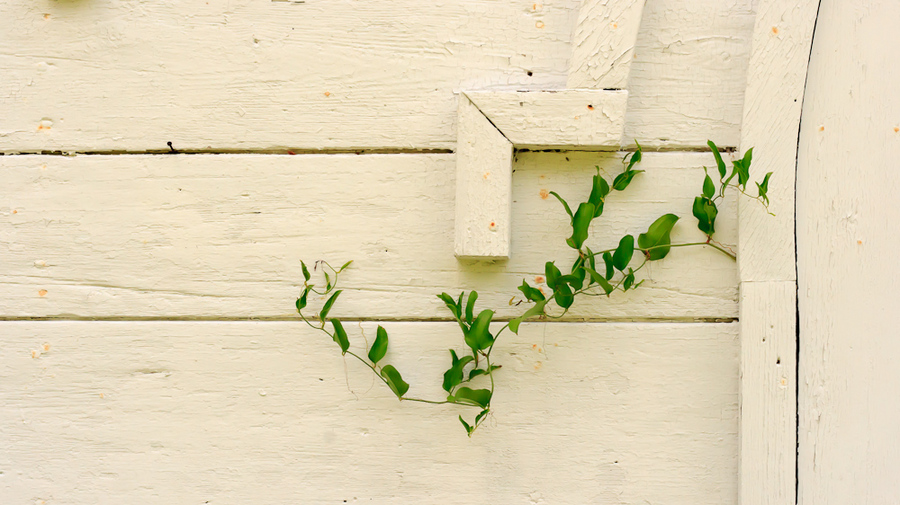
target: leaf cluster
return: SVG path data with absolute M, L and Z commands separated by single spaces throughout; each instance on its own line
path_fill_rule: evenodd
M 571 233 L 565 242 L 575 253 L 571 267 L 560 268 L 553 259 L 544 263 L 544 286 L 523 280 L 518 290 L 529 307 L 520 315 L 499 328 L 500 323 L 494 321 L 495 312 L 490 309 L 476 310 L 479 294 L 475 290 L 454 297 L 445 292 L 437 296 L 460 327 L 466 352 L 450 349 L 450 366 L 443 374 L 442 386 L 447 395 L 446 400 L 429 400 L 407 396 L 410 386 L 395 367 L 389 364 L 381 365 L 387 355 L 389 341 L 387 331 L 378 325 L 376 338 L 363 357 L 350 350 L 350 340 L 340 320 L 328 316 L 342 291 L 337 289 L 339 275 L 351 262 L 336 270 L 324 261 L 316 262 L 313 270 L 321 269 L 325 282 L 325 290 L 316 291 L 306 264 L 301 262 L 304 284 L 295 305 L 301 317 L 308 325 L 329 335 L 339 346 L 343 355 L 350 355 L 368 366 L 400 400 L 437 404 L 450 404 L 478 408 L 478 413 L 470 424 L 461 414 L 459 420 L 470 437 L 490 412 L 495 386 L 494 373 L 502 367 L 491 362 L 491 352 L 505 329 L 517 334 L 525 319 L 562 318 L 580 296 L 610 296 L 616 291 L 626 292 L 638 288 L 645 281 L 637 279 L 637 273 L 650 262 L 662 260 L 676 247 L 710 247 L 734 259 L 734 254 L 713 241 L 719 204 L 730 186 L 745 195 L 752 158 L 752 148 L 733 162 L 729 173 L 716 145 L 709 141 L 719 175 L 717 184 L 707 171 L 702 184 L 700 195 L 695 198 L 692 210 L 698 229 L 707 236 L 706 242 L 672 243 L 671 235 L 680 217 L 669 212 L 654 220 L 645 231 L 637 235 L 627 234 L 611 242 L 615 246 L 593 250 L 588 245 L 594 220 L 601 218 L 612 191 L 625 191 L 642 171 L 634 168 L 643 159 L 641 146 L 623 158 L 623 170 L 610 182 L 602 175 L 599 166 L 591 182 L 591 190 L 586 200 L 578 204 L 575 211 L 565 199 L 554 191 L 550 192 L 559 202 L 568 216 Z M 326 298 L 312 323 L 303 313 L 311 293 Z M 767 208 L 769 173 L 758 183 L 755 198 Z M 326 321 L 331 323 L 331 331 L 326 326 Z

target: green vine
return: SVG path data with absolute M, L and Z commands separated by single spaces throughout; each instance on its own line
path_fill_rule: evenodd
M 343 290 L 337 289 L 339 275 L 351 265 L 350 261 L 337 268 L 324 261 L 317 261 L 312 267 L 324 273 L 325 289 L 317 290 L 307 265 L 301 261 L 304 283 L 296 307 L 303 321 L 312 328 L 328 335 L 338 344 L 343 355 L 349 355 L 370 369 L 400 400 L 433 404 L 452 404 L 476 408 L 478 412 L 470 423 L 460 415 L 459 420 L 470 437 L 490 412 L 495 386 L 494 374 L 502 366 L 491 362 L 491 353 L 503 331 L 518 332 L 521 323 L 528 319 L 563 318 L 578 296 L 610 296 L 617 291 L 626 292 L 640 287 L 644 281 L 635 277 L 648 263 L 666 258 L 672 248 L 693 247 L 708 247 L 735 260 L 737 255 L 713 239 L 718 211 L 717 203 L 724 199 L 726 189 L 730 187 L 749 197 L 757 200 L 768 210 L 767 190 L 771 171 L 757 184 L 757 196 L 746 194 L 753 148 L 732 162 L 730 175 L 715 143 L 709 141 L 719 176 L 717 185 L 706 169 L 701 193 L 693 202 L 692 212 L 698 227 L 707 236 L 704 242 L 671 243 L 670 234 L 679 217 L 670 213 L 659 217 L 636 239 L 630 234 L 623 236 L 615 247 L 594 251 L 586 245 L 592 221 L 602 215 L 607 196 L 613 191 L 624 191 L 642 170 L 635 169 L 642 156 L 640 145 L 623 159 L 624 170 L 609 183 L 597 169 L 587 201 L 580 203 L 574 212 L 565 199 L 555 192 L 550 192 L 562 205 L 570 220 L 572 235 L 565 240 L 577 255 L 572 266 L 565 275 L 551 260 L 544 265 L 546 286 L 553 291 L 548 296 L 525 280 L 518 288 L 525 300 L 534 305 L 493 333 L 490 328 L 495 312 L 487 308 L 476 313 L 477 292 L 461 293 L 455 298 L 445 292 L 438 295 L 460 327 L 467 350 L 462 356 L 450 348 L 450 367 L 443 375 L 442 385 L 448 396 L 441 401 L 407 396 L 409 386 L 394 366 L 382 363 L 388 348 L 388 332 L 378 325 L 376 338 L 363 357 L 351 351 L 348 335 L 339 319 L 327 317 Z M 303 313 L 310 293 L 329 297 L 312 320 Z M 637 253 L 642 261 L 635 267 L 631 266 Z

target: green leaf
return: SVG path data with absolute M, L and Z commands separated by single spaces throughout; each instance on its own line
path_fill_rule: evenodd
M 487 374 L 501 368 L 501 365 L 491 365 L 489 370 L 484 369 L 476 368 L 470 371 L 469 376 L 469 380 L 471 380 L 478 376 Z
M 302 271 L 305 281 L 309 281 L 311 277 L 308 269 L 304 262 L 301 259 L 301 263 Z
M 460 310 L 458 305 L 452 297 L 445 292 L 437 297 L 442 300 L 450 311 L 458 321 L 460 318 Z
M 368 354 L 369 359 L 375 364 L 385 356 L 388 346 L 388 335 L 385 329 L 380 324 L 377 328 L 377 336 Z
M 484 409 L 477 415 L 475 419 L 475 423 L 476 425 L 480 422 L 483 417 L 489 413 L 489 409 Z
M 594 218 L 598 217 L 602 214 L 605 200 L 605 197 L 610 193 L 610 187 L 606 180 L 599 173 L 599 166 L 597 175 L 593 176 L 593 181 L 592 190 L 588 200 L 595 208 Z
M 455 351 L 451 350 L 452 359 L 453 359 L 451 367 L 444 373 L 442 386 L 445 391 L 452 392 L 452 389 L 461 383 L 463 379 L 463 369 L 469 362 L 473 361 L 473 357 L 468 355 L 459 360 L 457 357 Z
M 462 417 L 463 416 L 459 415 L 459 419 L 465 428 L 467 433 L 470 436 L 470 438 L 474 428 L 469 425 Z
M 557 198 L 564 207 L 566 213 L 570 216 L 570 220 L 573 216 L 572 212 L 566 201 L 558 194 L 554 191 L 550 191 L 549 194 L 552 195 Z
M 629 272 L 626 276 L 623 283 L 623 287 L 625 291 L 628 291 L 634 285 L 635 277 L 633 273 L 632 269 L 629 268 Z
M 758 190 L 758 197 L 762 199 L 767 206 L 769 204 L 769 200 L 767 196 L 768 184 L 770 178 L 773 172 L 768 172 L 765 176 L 762 182 L 756 183 Z
M 474 317 L 473 311 L 475 303 L 478 297 L 477 291 L 472 290 L 469 295 L 465 311 L 466 317 L 466 321 L 471 325 L 473 321 Z
M 634 238 L 631 234 L 625 236 L 621 239 L 617 248 L 613 255 L 613 263 L 617 270 L 624 271 L 632 259 L 634 251 Z
M 717 214 L 717 206 L 708 198 L 699 196 L 695 198 L 692 210 L 694 217 L 698 219 L 698 228 L 704 233 L 711 236 L 715 231 L 714 225 Z
M 557 289 L 554 292 L 554 299 L 557 304 L 561 307 L 567 309 L 573 304 L 574 300 L 574 295 L 568 285 L 569 284 L 561 283 L 557 285 Z
M 399 399 L 408 391 L 409 386 L 402 378 L 400 373 L 391 365 L 386 365 L 382 368 L 381 373 L 382 377 L 386 380 L 388 385 Z
M 584 262 L 584 257 L 578 256 L 575 261 L 573 265 L 571 274 L 576 280 L 573 282 L 569 282 L 575 290 L 579 290 L 582 288 L 585 277 Z
M 578 208 L 572 220 L 573 236 L 565 241 L 569 246 L 576 250 L 580 249 L 584 242 L 588 236 L 588 230 L 595 213 L 595 208 L 593 204 L 589 203 L 581 203 Z
M 525 313 L 509 322 L 509 330 L 518 335 L 519 333 L 519 324 L 521 324 L 523 320 L 540 315 L 544 313 L 544 308 L 547 304 L 547 300 L 540 300 L 529 309 L 525 311 Z
M 739 184 L 744 190 L 749 179 L 749 170 L 752 159 L 752 147 L 745 154 L 743 158 L 739 160 L 735 160 L 733 163 L 738 176 Z
M 609 252 L 604 252 L 603 258 L 605 265 L 605 276 L 607 280 L 611 280 L 615 274 L 614 268 L 613 255 Z
M 351 261 L 348 261 L 344 264 L 338 269 L 338 272 L 340 272 L 347 268 L 353 261 L 354 260 L 349 260 Z
M 534 316 L 543 314 L 545 305 L 546 305 L 547 301 L 542 299 L 522 315 L 517 318 L 512 319 L 509 324 L 509 328 L 513 333 L 518 334 L 518 330 L 520 325 L 523 320 Z
M 558 269 L 553 262 L 548 261 L 545 265 L 545 273 L 547 286 L 551 289 L 555 290 L 558 280 L 562 273 Z
M 608 295 L 614 291 L 614 287 L 610 284 L 606 278 L 594 270 L 588 267 L 584 267 L 590 275 L 594 282 L 598 283 L 607 295 Z
M 626 189 L 631 182 L 634 177 L 639 173 L 645 172 L 642 170 L 628 170 L 616 176 L 613 185 L 613 189 L 618 191 L 622 191 Z
M 635 138 L 636 151 L 632 154 L 627 166 L 626 171 L 630 171 L 634 165 L 642 160 L 642 148 Z
M 329 274 L 325 270 L 323 267 L 323 273 L 326 280 L 326 292 L 327 292 L 331 291 L 332 287 L 332 285 L 331 280 Z
M 648 259 L 652 261 L 662 259 L 669 253 L 671 244 L 670 233 L 674 225 L 680 218 L 672 213 L 661 216 L 648 229 L 647 233 L 640 234 L 638 238 L 638 244 L 640 248 L 646 250 L 653 248 L 647 252 Z
M 588 258 L 588 264 L 589 264 L 591 268 L 596 269 L 595 260 L 595 256 L 594 254 L 589 247 L 585 247 L 587 253 L 586 257 Z
M 720 174 L 720 180 L 726 176 L 726 166 L 722 158 L 718 148 L 710 139 L 707 143 L 712 151 L 716 161 L 719 174 Z
M 492 393 L 489 389 L 480 389 L 474 390 L 467 387 L 461 387 L 453 395 L 456 401 L 473 405 L 477 405 L 486 408 L 490 402 Z
M 703 195 L 708 198 L 712 198 L 715 194 L 716 189 L 714 184 L 707 172 L 704 181 L 702 191 Z
M 331 322 L 334 328 L 333 340 L 338 343 L 341 349 L 343 354 L 347 352 L 349 348 L 349 342 L 347 334 L 342 325 L 340 321 L 336 319 L 330 319 Z
M 486 309 L 479 314 L 470 327 L 465 333 L 464 339 L 467 345 L 475 351 L 487 349 L 492 344 L 494 339 L 489 330 L 489 326 L 494 312 L 490 310 Z
M 518 288 L 523 294 L 527 300 L 532 301 L 538 301 L 546 299 L 543 294 L 539 289 L 531 287 L 523 278 L 523 283 Z
M 308 295 L 310 288 L 308 285 L 303 291 L 301 295 L 296 302 L 296 307 L 299 314 L 307 305 L 307 301 Z
M 573 291 L 580 289 L 583 284 L 583 278 L 579 278 L 578 276 L 572 274 L 568 274 L 559 278 L 557 285 L 558 286 L 566 284 L 572 287 Z
M 341 294 L 342 290 L 338 290 L 327 300 L 320 312 L 319 317 L 320 321 L 325 321 L 328 314 L 336 300 L 339 295 Z

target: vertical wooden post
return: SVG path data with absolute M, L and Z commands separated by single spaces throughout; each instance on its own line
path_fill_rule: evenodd
M 741 152 L 755 146 L 751 173 L 758 179 L 768 172 L 774 172 L 769 190 L 771 217 L 755 201 L 741 200 L 739 208 L 739 265 L 741 285 L 741 401 L 739 499 L 740 505 L 787 505 L 796 502 L 796 376 L 796 280 L 794 191 L 798 132 L 812 38 L 819 0 L 792 1 L 760 0 L 755 24 L 747 84 L 741 138 Z

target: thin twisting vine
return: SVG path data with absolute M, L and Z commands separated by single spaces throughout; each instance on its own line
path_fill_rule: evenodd
M 389 342 L 387 331 L 379 324 L 375 340 L 364 357 L 350 351 L 349 337 L 340 320 L 327 317 L 342 291 L 337 288 L 339 275 L 351 265 L 350 261 L 336 269 L 324 261 L 315 262 L 314 269 L 323 269 L 325 290 L 316 289 L 306 264 L 301 262 L 304 284 L 296 306 L 302 320 L 312 328 L 328 335 L 338 344 L 343 355 L 349 355 L 365 365 L 401 400 L 434 404 L 452 404 L 476 408 L 478 412 L 470 423 L 460 415 L 459 420 L 470 437 L 490 412 L 495 386 L 494 374 L 501 366 L 491 361 L 491 353 L 502 333 L 507 330 L 517 334 L 523 320 L 564 317 L 578 295 L 610 297 L 616 291 L 626 292 L 638 288 L 644 281 L 636 281 L 636 274 L 649 263 L 665 258 L 673 248 L 708 247 L 735 260 L 736 254 L 714 240 L 718 205 L 729 187 L 759 202 L 768 210 L 768 183 L 772 173 L 767 173 L 757 185 L 757 196 L 746 193 L 752 156 L 752 148 L 733 162 L 730 175 L 715 143 L 707 141 L 715 159 L 719 182 L 715 183 L 707 169 L 700 195 L 695 198 L 692 209 L 698 228 L 707 236 L 704 242 L 671 243 L 670 234 L 679 217 L 670 213 L 659 217 L 636 239 L 630 234 L 623 236 L 615 247 L 594 251 L 586 245 L 592 221 L 602 215 L 607 196 L 613 191 L 624 191 L 642 170 L 633 169 L 643 156 L 640 145 L 623 159 L 624 170 L 610 183 L 597 170 L 588 199 L 572 211 L 567 201 L 555 192 L 550 192 L 562 205 L 569 217 L 572 235 L 565 241 L 577 254 L 568 273 L 563 274 L 553 261 L 545 262 L 544 271 L 547 287 L 553 291 L 548 296 L 525 280 L 517 289 L 532 306 L 494 332 L 490 328 L 495 312 L 486 308 L 476 313 L 477 292 L 461 293 L 455 298 L 446 293 L 438 295 L 460 327 L 467 350 L 461 356 L 450 348 L 450 368 L 444 373 L 442 386 L 448 395 L 443 401 L 406 396 L 409 386 L 394 365 L 382 364 Z M 310 293 L 329 297 L 312 321 L 303 313 Z M 636 255 L 641 262 L 633 268 Z

